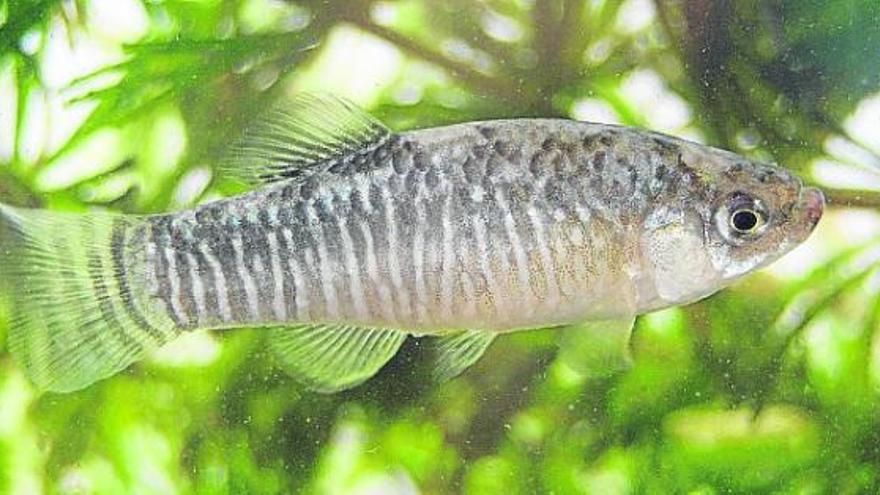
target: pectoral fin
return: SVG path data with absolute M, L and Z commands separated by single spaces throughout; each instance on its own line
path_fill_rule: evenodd
M 452 379 L 479 360 L 494 339 L 497 334 L 481 331 L 464 331 L 437 338 L 433 358 L 434 362 L 433 377 L 437 382 L 443 382 Z
M 316 325 L 312 326 L 278 327 L 270 329 L 269 343 L 284 369 L 296 379 L 311 389 L 319 392 L 330 393 L 352 388 L 376 374 L 394 355 L 406 338 L 406 333 L 395 330 L 368 328 L 345 325 Z
M 603 320 L 580 324 L 563 329 L 559 341 L 560 351 L 559 358 L 571 369 L 584 375 L 596 377 L 605 376 L 628 369 L 632 363 L 632 357 L 630 347 L 631 335 L 635 320 L 635 316 L 615 319 Z

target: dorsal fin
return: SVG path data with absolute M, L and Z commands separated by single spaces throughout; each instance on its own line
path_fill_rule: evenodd
M 335 96 L 323 94 L 301 94 L 290 100 L 281 102 L 273 107 L 245 130 L 241 138 L 230 150 L 217 169 L 222 177 L 233 179 L 251 186 L 255 186 L 296 176 L 314 164 L 375 146 L 387 139 L 391 133 L 383 124 L 350 102 Z

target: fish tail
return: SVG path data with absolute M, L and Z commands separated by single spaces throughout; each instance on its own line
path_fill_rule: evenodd
M 106 213 L 76 214 L 14 208 L 0 204 L 0 293 L 9 305 L 8 350 L 39 389 L 60 392 L 74 391 L 116 373 L 174 337 L 178 332 L 170 321 L 146 304 L 142 293 L 132 293 L 132 280 L 145 265 L 128 245 L 127 241 L 137 224 L 143 221 L 140 217 Z

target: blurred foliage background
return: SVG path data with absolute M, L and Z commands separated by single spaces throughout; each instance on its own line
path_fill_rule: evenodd
M 329 396 L 305 392 L 270 360 L 259 330 L 191 335 L 115 378 L 70 395 L 36 394 L 6 353 L 0 353 L 0 493 L 554 493 L 877 493 L 880 489 L 880 218 L 880 5 L 876 0 L 386 0 L 0 0 L 0 202 L 74 211 L 103 208 L 135 213 L 183 209 L 233 192 L 212 177 L 212 164 L 243 126 L 281 95 L 317 89 L 347 95 L 398 130 L 500 116 L 557 116 L 642 126 L 778 162 L 826 189 L 831 206 L 815 236 L 780 263 L 703 302 L 641 317 L 634 338 L 635 365 L 626 370 L 579 373 L 557 355 L 556 336 L 549 330 L 515 334 L 498 340 L 479 364 L 453 383 L 429 387 L 413 342 L 376 378 L 350 392 Z

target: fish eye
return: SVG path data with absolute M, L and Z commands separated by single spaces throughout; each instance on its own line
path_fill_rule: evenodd
M 733 212 L 730 216 L 730 226 L 736 231 L 743 234 L 754 232 L 758 228 L 761 221 L 760 218 L 759 213 L 749 208 L 742 208 Z
M 765 231 L 768 224 L 769 218 L 766 208 L 761 200 L 753 197 L 743 192 L 736 192 L 726 197 L 716 212 L 715 219 L 717 228 L 727 242 L 738 245 L 757 238 Z

